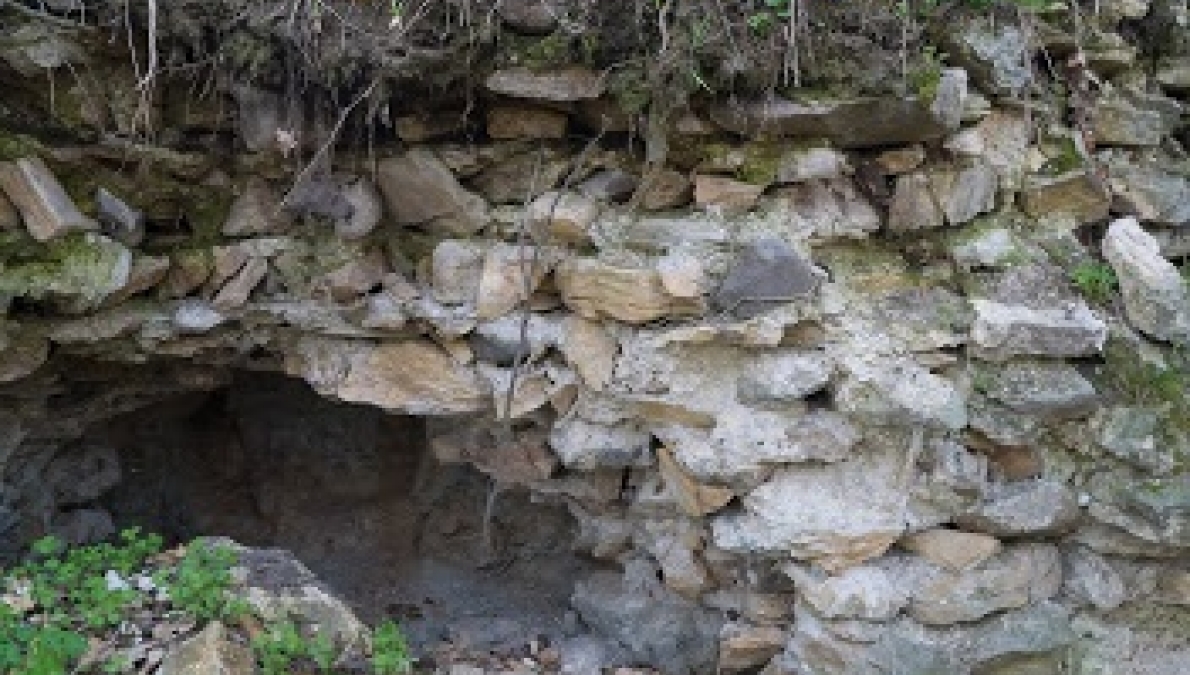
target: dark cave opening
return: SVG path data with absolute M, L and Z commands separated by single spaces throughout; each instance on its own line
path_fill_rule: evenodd
M 122 472 L 119 483 L 97 500 L 120 528 L 135 525 L 176 542 L 206 535 L 228 536 L 248 546 L 288 548 L 366 620 L 399 619 L 415 645 L 426 646 L 445 640 L 474 649 L 503 649 L 535 639 L 556 640 L 575 629 L 568 603 L 573 584 L 591 565 L 572 552 L 575 524 L 564 505 L 535 498 L 523 490 L 502 490 L 489 513 L 492 481 L 469 465 L 439 463 L 428 449 L 426 419 L 323 399 L 304 382 L 271 372 L 237 371 L 223 388 L 173 396 L 108 421 L 87 433 L 86 442 L 114 448 Z

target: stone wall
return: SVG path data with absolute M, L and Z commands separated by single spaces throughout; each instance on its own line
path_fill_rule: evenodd
M 7 552 L 47 530 L 82 540 L 103 534 L 106 514 L 85 506 L 112 486 L 103 464 L 73 444 L 94 424 L 181 391 L 217 388 L 230 368 L 268 369 L 304 380 L 325 397 L 431 419 L 429 446 L 439 461 L 470 463 L 501 485 L 564 499 L 580 527 L 579 550 L 618 569 L 575 580 L 573 604 L 586 624 L 618 641 L 629 657 L 670 673 L 756 670 L 775 673 L 1177 673 L 1190 671 L 1190 473 L 1190 297 L 1184 260 L 1190 249 L 1190 166 L 1185 145 L 1189 55 L 1178 43 L 1149 61 L 1128 41 L 1155 15 L 1187 31 L 1185 1 L 1109 1 L 1073 33 L 1070 11 L 1017 15 L 1018 24 L 967 15 L 946 33 L 948 61 L 915 96 L 694 100 L 667 121 L 665 164 L 645 161 L 633 117 L 608 90 L 606 73 L 578 65 L 553 70 L 475 65 L 479 83 L 464 119 L 452 108 L 396 117 L 378 145 L 303 150 L 280 115 L 288 99 L 266 83 L 236 82 L 219 93 L 229 105 L 185 116 L 168 100 L 156 101 L 158 141 L 120 136 L 117 77 L 105 80 L 106 118 L 79 105 L 68 140 L 8 118 L 0 134 L 0 293 L 7 305 L 0 362 L 0 520 Z M 64 29 L 21 43 L 12 36 L 47 29 L 44 19 L 5 13 L 2 82 L 61 76 L 89 52 Z M 149 363 L 133 378 L 115 363 Z M 36 96 L 11 109 L 36 110 Z

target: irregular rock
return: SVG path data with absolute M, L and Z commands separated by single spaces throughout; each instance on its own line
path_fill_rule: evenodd
M 20 259 L 6 260 L 0 275 L 0 297 L 9 299 L 20 297 L 36 302 L 44 302 L 64 313 L 73 314 L 85 313 L 99 307 L 111 296 L 127 286 L 132 271 L 133 257 L 131 251 L 114 240 L 91 232 L 75 233 L 53 241 L 38 249 L 36 258 L 29 260 Z
M 724 176 L 700 174 L 694 176 L 694 202 L 700 207 L 721 217 L 733 217 L 742 215 L 753 209 L 765 186 L 751 184 Z
M 170 259 L 164 256 L 135 255 L 133 260 L 125 286 L 114 293 L 105 301 L 106 305 L 110 306 L 123 302 L 127 299 L 145 292 L 158 285 L 166 276 L 170 269 Z
M 604 422 L 583 419 L 581 403 L 568 415 L 555 423 L 550 436 L 550 446 L 568 468 L 586 471 L 646 466 L 651 464 L 650 436 L 639 423 L 622 419 Z
M 853 358 L 844 363 L 845 377 L 836 389 L 835 396 L 839 410 L 871 424 L 884 425 L 923 425 L 929 427 L 957 430 L 966 426 L 968 419 L 964 397 L 950 382 L 909 361 L 868 362 Z
M 321 278 L 332 300 L 339 303 L 349 303 L 381 286 L 388 272 L 386 259 L 380 249 L 371 249 L 360 257 L 351 259 L 340 267 L 328 273 Z
M 430 281 L 434 297 L 438 302 L 449 305 L 475 305 L 482 275 L 487 246 L 481 243 L 463 240 L 446 239 L 438 243 L 431 256 Z
M 1008 549 L 977 568 L 959 573 L 945 573 L 916 591 L 909 608 L 909 615 L 926 625 L 946 625 L 975 620 L 998 611 L 1021 608 L 1029 604 L 1047 600 L 1057 594 L 1062 584 L 1061 558 L 1056 546 L 1041 544 L 1030 544 Z
M 930 174 L 931 184 L 937 202 L 950 225 L 959 225 L 970 221 L 980 214 L 992 211 L 996 206 L 997 175 L 987 163 L 977 162 L 956 172 L 943 171 Z
M 932 529 L 910 535 L 898 542 L 901 547 L 922 557 L 937 566 L 955 572 L 959 572 L 975 568 L 1001 551 L 1000 541 L 988 535 L 947 529 Z
M 657 261 L 657 270 L 660 275 L 662 284 L 667 293 L 675 297 L 684 298 L 698 298 L 704 294 L 706 283 L 706 273 L 702 260 L 691 252 L 678 250 L 669 252 Z
M 589 199 L 608 202 L 622 202 L 630 198 L 637 188 L 639 180 L 633 174 L 617 169 L 605 169 L 597 172 L 577 185 L 577 190 Z
M 602 391 L 611 379 L 619 346 L 614 336 L 597 322 L 577 316 L 568 316 L 562 323 L 559 347 L 561 352 L 578 373 L 587 387 L 595 391 Z
M 854 181 L 849 178 L 839 178 L 827 181 L 819 180 L 777 188 L 774 194 L 775 207 L 770 215 L 785 220 L 781 229 L 801 238 L 823 241 L 839 238 L 859 239 L 879 230 L 882 224 L 881 216 L 867 199 L 857 189 Z
M 809 299 L 817 292 L 825 274 L 801 254 L 782 240 L 774 238 L 761 238 L 749 243 L 739 255 L 713 297 L 713 305 L 719 310 L 743 318 L 749 318 L 780 305 Z
M 233 642 L 227 630 L 220 621 L 212 621 L 200 633 L 170 650 L 165 657 L 158 670 L 159 675 L 251 675 L 256 672 L 256 664 L 254 655 L 246 646 Z
M 504 0 L 495 7 L 500 17 L 509 27 L 518 32 L 535 35 L 549 33 L 557 26 L 557 13 L 562 10 L 552 2 L 545 2 L 541 0 Z
M 179 298 L 189 295 L 204 285 L 207 281 L 212 271 L 214 261 L 212 251 L 204 249 L 186 249 L 172 253 L 170 268 L 161 285 L 161 293 L 168 298 Z
M 783 569 L 793 578 L 804 601 L 820 616 L 827 619 L 858 619 L 866 621 L 886 621 L 896 616 L 909 602 L 907 589 L 891 577 L 884 569 L 871 565 L 862 565 L 848 569 L 836 576 L 828 576 L 807 571 L 796 565 L 788 565 Z
M 661 318 L 694 315 L 703 312 L 702 302 L 697 299 L 675 297 L 666 292 L 659 273 L 654 269 L 619 267 L 593 258 L 572 258 L 562 263 L 556 273 L 556 281 L 564 303 L 576 313 L 590 319 L 605 317 L 628 323 L 641 324 Z
M 126 246 L 133 247 L 139 246 L 144 237 L 144 214 L 131 206 L 105 188 L 101 187 L 96 190 L 96 205 L 99 220 L 103 227 L 103 232 L 112 238 Z
M 1107 162 L 1110 186 L 1114 195 L 1130 213 L 1142 221 L 1171 226 L 1182 226 L 1190 224 L 1190 178 L 1153 163 L 1134 163 L 1113 157 Z
M 1091 421 L 1090 427 L 1098 447 L 1136 467 L 1158 475 L 1167 474 L 1175 469 L 1175 458 L 1166 443 L 1162 441 L 1162 412 L 1153 407 L 1127 406 L 1112 406 L 1101 410 Z
M 1170 133 L 1173 120 L 1168 118 L 1159 111 L 1152 108 L 1135 105 L 1121 96 L 1099 98 L 1091 112 L 1091 124 L 1096 144 L 1101 146 L 1154 147 L 1160 145 L 1162 139 Z
M 280 207 L 280 197 L 269 185 L 258 179 L 252 179 L 245 186 L 242 191 L 233 201 L 221 231 L 226 236 L 248 236 L 277 233 L 285 230 L 288 224 Z
M 650 211 L 656 211 L 679 208 L 687 204 L 692 198 L 693 190 L 691 181 L 683 174 L 675 170 L 667 168 L 659 168 L 645 175 L 641 182 L 640 202 L 643 209 Z
M 828 571 L 840 571 L 881 555 L 900 537 L 904 529 L 903 498 L 890 472 L 900 472 L 899 459 L 882 456 L 852 456 L 848 461 L 824 465 L 807 465 L 778 470 L 771 478 L 743 498 L 743 510 L 738 513 L 724 513 L 711 520 L 715 546 L 729 551 L 773 553 L 813 561 Z
M 998 96 L 1019 96 L 1032 81 L 1028 38 L 1020 27 L 978 16 L 944 33 L 954 59 L 969 71 L 979 90 Z
M 556 254 L 554 250 L 529 245 L 523 246 L 499 243 L 486 250 L 477 293 L 475 315 L 478 319 L 493 319 L 508 313 L 527 300 L 526 293 L 533 294 L 556 263 Z
M 1027 177 L 1020 197 L 1022 208 L 1031 217 L 1038 220 L 1064 217 L 1069 217 L 1081 224 L 1101 220 L 1107 217 L 1110 199 L 1105 188 L 1087 169 L 1077 169 L 1057 176 L 1049 177 Z
M 628 566 L 624 575 L 608 572 L 598 572 L 577 583 L 571 602 L 587 624 L 602 633 L 613 637 L 625 647 L 635 660 L 651 664 L 673 675 L 705 674 L 714 672 L 718 639 L 721 623 L 712 613 L 660 586 L 650 565 L 634 563 Z
M 540 139 L 565 139 L 567 128 L 567 115 L 552 109 L 530 106 L 496 105 L 487 111 L 487 132 L 490 137 L 497 140 Z
M 376 187 L 369 179 L 361 177 L 351 181 L 341 190 L 342 197 L 350 207 L 351 213 L 349 217 L 337 219 L 335 223 L 335 231 L 338 236 L 351 240 L 363 238 L 372 232 L 380 224 L 383 214 L 383 200 Z
M 1136 479 L 1104 472 L 1093 477 L 1088 486 L 1089 499 L 1088 513 L 1098 521 L 1120 528 L 1133 538 L 1166 546 L 1190 547 L 1190 529 L 1185 515 L 1190 508 L 1190 476 L 1185 475 L 1163 478 Z
M 22 221 L 20 213 L 16 207 L 7 196 L 3 189 L 0 189 L 0 231 L 12 231 L 22 228 Z
M 814 180 L 828 180 L 851 174 L 851 169 L 846 154 L 829 147 L 816 147 L 805 149 L 796 149 L 783 154 L 777 167 L 774 182 L 781 184 L 796 183 Z
M 71 231 L 98 230 L 98 224 L 82 214 L 53 174 L 40 158 L 32 157 L 12 161 L 0 162 L 0 188 L 19 211 L 27 231 L 37 241 L 44 242 L 59 238 Z
M 447 235 L 464 236 L 474 234 L 488 223 L 488 208 L 483 199 L 462 187 L 446 165 L 428 151 L 415 149 L 396 157 L 386 158 L 378 163 L 377 171 L 380 191 L 385 201 L 389 213 L 399 225 L 423 225 Z
M 211 300 L 211 306 L 222 313 L 244 306 L 253 290 L 263 281 L 269 270 L 269 264 L 267 258 L 257 257 L 249 257 L 228 282 L 223 285 Z
M 744 136 L 764 135 L 782 137 L 824 138 L 840 148 L 859 148 L 912 143 L 939 138 L 957 126 L 958 118 L 952 119 L 949 111 L 935 112 L 929 103 L 921 100 L 885 98 L 804 104 L 780 100 L 716 105 L 709 111 L 713 121 L 728 131 Z M 939 82 L 939 92 L 953 85 Z
M 888 226 L 891 231 L 898 232 L 938 228 L 944 225 L 944 214 L 934 194 L 929 177 L 923 171 L 901 174 L 897 178 L 892 200 L 889 207 Z
M 7 383 L 22 379 L 30 375 L 48 361 L 50 345 L 49 341 L 40 336 L 30 333 L 24 333 L 16 336 L 7 337 L 0 341 L 3 347 L 0 351 L 0 383 Z M 1 458 L 4 452 L 0 451 Z
M 978 384 L 986 395 L 1018 413 L 1057 419 L 1084 416 L 1093 411 L 1099 401 L 1094 386 L 1073 367 L 1064 362 L 1034 361 L 1012 361 L 998 366 L 986 377 L 981 376 Z
M 558 102 L 571 102 L 598 98 L 604 93 L 605 85 L 603 76 L 596 72 L 581 68 L 575 67 L 561 70 L 538 72 L 525 68 L 513 68 L 495 71 L 486 79 L 485 86 L 491 92 L 513 97 Z
M 444 415 L 485 412 L 490 409 L 491 401 L 488 387 L 476 373 L 460 366 L 437 346 L 425 341 L 388 342 L 376 345 L 345 340 L 308 338 L 301 340 L 286 356 L 285 368 L 288 374 L 305 379 L 319 392 L 344 401 L 374 405 L 389 411 L 420 415 Z
M 754 486 L 768 476 L 773 467 L 801 462 L 837 462 L 846 459 L 860 438 L 858 431 L 843 416 L 831 411 L 817 411 L 808 413 L 770 412 L 740 407 L 733 407 L 719 411 L 714 427 L 708 432 L 670 426 L 653 429 L 654 433 L 672 449 L 679 464 L 701 481 L 737 485 Z
M 926 158 L 924 147 L 918 143 L 908 147 L 886 150 L 877 155 L 873 162 L 876 167 L 883 173 L 887 175 L 899 175 L 913 171 L 923 164 Z
M 278 131 L 286 129 L 287 125 L 283 118 L 283 104 L 281 95 L 244 83 L 237 83 L 230 86 L 230 91 L 237 105 L 238 113 L 236 117 L 238 126 L 237 130 L 240 138 L 249 152 L 258 152 L 276 148 Z
M 591 238 L 590 228 L 599 215 L 599 206 L 589 198 L 574 192 L 547 191 L 532 201 L 529 206 L 525 217 L 529 226 L 546 237 L 553 237 L 567 243 L 581 244 L 589 242 Z
M 1065 484 L 1050 480 L 1036 480 L 1001 485 L 972 509 L 957 518 L 957 522 L 965 528 L 1001 537 L 1046 534 L 1059 534 L 1071 529 L 1081 517 L 1078 501 L 1072 490 Z
M 529 363 L 537 362 L 543 357 L 546 351 L 559 343 L 561 339 L 561 324 L 555 317 L 536 314 L 524 315 L 506 315 L 498 319 L 479 323 L 471 335 L 470 344 L 478 359 L 508 367 L 518 360 Z
M 686 515 L 696 518 L 718 511 L 734 498 L 734 492 L 726 488 L 700 484 L 674 460 L 670 451 L 665 448 L 659 448 L 657 452 L 659 472 L 667 487 L 675 497 L 680 508 Z
M 1122 577 L 1103 557 L 1086 547 L 1078 546 L 1068 550 L 1064 558 L 1065 594 L 1082 602 L 1088 603 L 1100 611 L 1111 611 L 1122 605 L 1127 598 L 1127 591 Z
M 208 332 L 226 321 L 226 317 L 208 302 L 197 298 L 187 298 L 178 304 L 172 316 L 172 325 L 182 334 L 202 334 Z
M 1190 289 L 1176 267 L 1162 256 L 1158 241 L 1143 230 L 1134 218 L 1125 218 L 1113 222 L 1103 239 L 1103 253 L 1118 278 L 1126 312 L 1131 324 L 1141 331 L 1157 339 L 1179 342 L 1190 342 Z
M 732 622 L 724 625 L 720 631 L 718 649 L 719 653 L 718 670 L 722 672 L 735 672 L 749 670 L 763 665 L 780 652 L 787 639 L 786 632 L 776 626 L 755 626 L 740 622 Z
M 738 400 L 747 404 L 786 403 L 802 399 L 824 388 L 832 375 L 833 367 L 824 355 L 813 353 L 763 354 L 739 376 L 736 387 Z
M 1184 95 L 1190 91 L 1190 57 L 1184 57 L 1167 59 L 1160 64 L 1156 73 L 1156 81 L 1163 87 L 1172 92 Z
M 976 319 L 972 327 L 971 338 L 976 356 L 989 361 L 1002 361 L 1015 356 L 1079 357 L 1095 355 L 1102 351 L 1108 332 L 1107 325 L 1082 302 L 1065 307 L 1041 308 L 1037 309 L 1020 305 L 1009 305 L 982 298 L 973 298 L 971 302 L 976 312 Z

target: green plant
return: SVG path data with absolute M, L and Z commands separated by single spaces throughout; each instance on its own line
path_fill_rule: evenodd
M 296 623 L 288 619 L 270 623 L 265 631 L 251 642 L 263 675 L 282 675 L 290 672 L 299 664 L 312 663 L 322 672 L 330 672 L 336 659 L 335 645 L 329 636 L 322 632 L 308 639 Z
M 410 654 L 406 637 L 398 625 L 391 620 L 387 620 L 377 626 L 373 634 L 373 653 L 371 659 L 371 664 L 376 675 L 403 675 L 412 672 L 413 659 Z
M 749 15 L 746 20 L 749 27 L 755 32 L 762 35 L 766 35 L 774 29 L 780 20 L 788 19 L 791 15 L 791 0 L 764 0 L 764 9 L 760 10 Z
M 1070 273 L 1070 279 L 1082 295 L 1091 301 L 1100 304 L 1105 303 L 1118 288 L 1118 280 L 1114 271 L 1109 265 L 1099 262 L 1084 262 L 1076 266 Z
M 228 547 L 197 542 L 187 548 L 186 553 L 173 571 L 162 579 L 169 590 L 172 601 L 181 609 L 204 621 L 219 619 L 235 620 L 247 611 L 247 605 L 240 599 L 234 597 L 229 591 L 232 580 L 231 567 L 236 563 L 236 553 Z

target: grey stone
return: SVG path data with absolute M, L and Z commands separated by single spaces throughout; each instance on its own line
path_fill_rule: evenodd
M 713 304 L 716 308 L 740 318 L 750 318 L 782 304 L 809 299 L 817 292 L 825 275 L 809 260 L 782 240 L 774 238 L 763 238 L 751 242 L 738 257 L 714 295 Z
M 1015 360 L 992 368 L 989 374 L 977 376 L 985 394 L 1017 413 L 1052 418 L 1076 417 L 1088 414 L 1096 407 L 1098 399 L 1094 386 L 1073 367 L 1063 362 Z
M 501 365 L 510 365 L 518 358 L 531 362 L 539 360 L 549 348 L 556 346 L 561 340 L 561 322 L 555 318 L 538 314 L 532 314 L 527 317 L 516 315 L 507 315 L 498 319 L 478 323 L 469 341 L 477 359 Z M 524 340 L 522 345 L 522 321 L 524 330 Z
M 423 225 L 441 233 L 451 235 L 470 235 L 483 228 L 488 222 L 488 207 L 482 198 L 464 189 L 447 166 L 430 152 L 415 148 L 399 156 L 381 160 L 378 164 L 378 176 L 379 188 L 387 206 L 388 212 L 399 225 Z
M 210 331 L 227 320 L 224 314 L 219 311 L 208 302 L 197 298 L 188 298 L 181 301 L 175 309 L 172 319 L 173 324 L 176 330 L 183 334 L 202 334 Z
M 1021 205 L 1026 214 L 1035 219 L 1070 217 L 1080 224 L 1093 222 L 1106 218 L 1109 212 L 1110 198 L 1106 185 L 1086 169 L 1076 169 L 1056 176 L 1032 176 L 1025 179 L 1021 197 Z
M 978 88 L 984 92 L 998 96 L 1014 96 L 1022 94 L 1032 80 L 1032 75 L 1027 37 L 1019 26 L 1002 22 L 993 22 L 990 17 L 977 16 L 945 33 L 953 58 L 968 70 Z
M 948 109 L 939 113 L 931 109 L 931 102 L 912 99 L 888 98 L 875 98 L 804 104 L 781 100 L 713 105 L 710 113 L 712 120 L 729 131 L 744 136 L 758 135 L 827 138 L 835 147 L 858 148 L 912 143 L 941 137 L 958 125 Z M 947 88 L 958 89 L 959 84 L 954 77 L 947 80 Z
M 589 198 L 607 202 L 622 202 L 628 199 L 636 190 L 638 183 L 637 177 L 630 173 L 617 169 L 608 169 L 597 172 L 577 185 L 576 189 Z
M 350 216 L 335 220 L 335 233 L 346 239 L 359 239 L 368 235 L 380 224 L 383 214 L 383 203 L 381 195 L 374 184 L 366 178 L 357 178 L 346 185 L 342 190 L 342 197 L 350 207 Z
M 1022 305 L 1006 304 L 983 298 L 973 298 L 972 302 L 976 315 L 971 334 L 975 356 L 990 361 L 1002 361 L 1015 356 L 1079 357 L 1095 355 L 1102 351 L 1108 332 L 1107 325 L 1081 301 L 1050 308 L 1035 308 Z
M 509 27 L 518 32 L 535 35 L 550 33 L 557 25 L 558 13 L 564 10 L 552 0 L 503 0 L 496 7 L 500 17 Z
M 573 67 L 561 70 L 537 72 L 526 68 L 513 68 L 495 71 L 485 81 L 485 87 L 492 92 L 512 97 L 557 102 L 571 102 L 598 98 L 604 93 L 605 85 L 603 76 L 599 73 L 579 67 Z
M 1078 500 L 1071 489 L 1063 483 L 1044 479 L 1010 483 L 999 486 L 980 503 L 970 510 L 960 515 L 957 520 L 965 528 L 998 536 L 1016 536 L 1046 534 L 1059 534 L 1072 529 L 1081 516 Z
M 820 616 L 827 619 L 859 619 L 867 621 L 886 621 L 895 617 L 909 602 L 908 590 L 901 579 L 894 579 L 886 570 L 874 565 L 862 565 L 848 569 L 835 576 L 829 576 L 804 569 L 796 565 L 788 565 L 783 569 L 795 582 L 803 600 Z
M 829 180 L 848 175 L 852 172 L 847 156 L 840 151 L 827 147 L 817 147 L 813 148 L 791 150 L 782 155 L 776 171 L 775 182 L 780 184 L 806 182 L 813 180 Z
M 606 668 L 629 662 L 630 657 L 622 646 L 610 640 L 584 635 L 562 641 L 558 646 L 561 658 L 560 669 L 561 675 L 602 675 Z
M 136 247 L 141 243 L 144 237 L 144 213 L 133 208 L 124 201 L 105 188 L 99 187 L 96 193 L 96 202 L 99 220 L 104 226 L 103 231 L 112 238 L 129 247 Z
M 1112 406 L 1102 409 L 1091 421 L 1090 428 L 1099 447 L 1111 454 L 1143 470 L 1157 474 L 1167 474 L 1175 468 L 1176 460 L 1163 436 L 1163 419 L 1165 412 L 1155 407 L 1125 406 Z
M 989 164 L 979 162 L 954 172 L 943 172 L 932 175 L 931 180 L 937 201 L 950 225 L 958 225 L 971 221 L 978 215 L 992 211 L 995 207 L 998 183 L 997 176 Z
M 260 180 L 252 179 L 244 187 L 242 191 L 233 201 L 221 231 L 225 236 L 251 236 L 265 234 L 273 234 L 284 230 L 288 224 L 284 214 L 280 208 L 280 196 L 268 185 Z
M 921 425 L 929 427 L 957 430 L 966 426 L 968 421 L 965 398 L 952 383 L 907 360 L 865 360 L 856 358 L 846 360 L 843 365 L 845 376 L 835 391 L 835 397 L 839 410 L 870 424 L 890 426 L 904 426 Z
M 220 621 L 213 621 L 195 636 L 174 647 L 168 652 L 157 671 L 159 675 L 252 675 L 256 670 L 255 658 L 252 653 L 246 646 L 234 641 L 228 631 Z
M 1190 344 L 1190 289 L 1176 267 L 1162 256 L 1158 241 L 1143 230 L 1133 217 L 1113 221 L 1103 240 L 1103 254 L 1116 272 L 1126 313 L 1131 324 L 1141 331 L 1154 338 Z
M 743 497 L 741 512 L 722 512 L 712 520 L 713 542 L 721 549 L 741 553 L 767 553 L 791 556 L 796 559 L 813 561 L 828 571 L 838 571 L 880 556 L 902 535 L 905 525 L 904 498 L 891 476 L 900 473 L 904 459 L 890 452 L 851 456 L 848 461 L 822 465 L 809 464 L 780 469 L 767 481 Z
M 712 613 L 660 586 L 650 564 L 635 561 L 626 566 L 625 575 L 599 571 L 577 583 L 571 601 L 586 623 L 598 631 L 619 641 L 634 659 L 649 664 L 674 675 L 708 675 L 715 672 L 718 636 L 723 622 Z
M 1160 145 L 1163 138 L 1170 134 L 1175 120 L 1167 117 L 1158 110 L 1134 103 L 1116 95 L 1096 101 L 1091 117 L 1092 132 L 1098 146 L 1153 147 Z
M 1190 476 L 1184 475 L 1165 478 L 1135 479 L 1120 475 L 1108 475 L 1101 473 L 1094 477 L 1088 487 L 1089 498 L 1088 514 L 1097 520 L 1124 530 L 1131 537 L 1165 546 L 1190 547 Z
M 282 130 L 291 131 L 283 119 L 283 105 L 281 95 L 246 84 L 236 84 L 230 88 L 237 105 L 237 115 L 238 133 L 246 148 L 251 152 L 258 152 L 277 147 L 277 133 Z
M 1142 221 L 1165 225 L 1182 226 L 1190 224 L 1190 178 L 1159 164 L 1150 162 L 1133 162 L 1118 156 L 1111 156 L 1107 162 L 1108 178 L 1113 194 L 1125 209 Z
M 830 379 L 833 369 L 825 355 L 809 353 L 763 354 L 741 374 L 737 382 L 737 396 L 741 402 L 753 404 L 790 402 L 804 398 L 824 388 Z
M 98 224 L 82 214 L 48 167 L 37 156 L 0 163 L 0 188 L 21 213 L 22 219 L 29 234 L 38 241 L 44 242 L 61 237 L 71 231 L 98 230 Z
M 97 543 L 107 539 L 116 533 L 116 528 L 112 517 L 106 510 L 97 508 L 81 508 L 58 514 L 54 517 L 50 527 L 51 534 L 70 546 L 77 546 Z
M 1065 551 L 1064 559 L 1065 593 L 1081 602 L 1088 603 L 1100 611 L 1111 611 L 1123 604 L 1127 598 L 1127 591 L 1123 578 L 1111 564 L 1099 554 L 1088 548 L 1081 546 L 1076 546 Z
M 928 625 L 947 625 L 977 620 L 990 614 L 1008 609 L 1016 609 L 1051 598 L 1060 590 L 1062 582 L 1061 558 L 1055 546 L 1042 544 L 1028 544 L 1009 548 L 976 568 L 961 572 L 943 573 L 925 584 L 914 592 L 909 614 L 916 620 Z
M 944 225 L 944 214 L 934 194 L 929 177 L 923 172 L 902 173 L 897 178 L 892 200 L 889 207 L 888 228 L 893 231 L 898 232 L 938 228 Z

